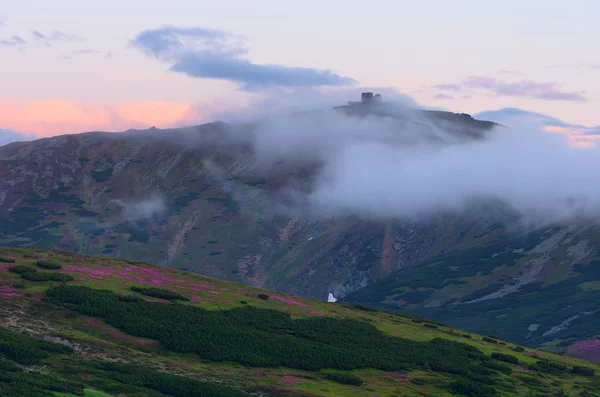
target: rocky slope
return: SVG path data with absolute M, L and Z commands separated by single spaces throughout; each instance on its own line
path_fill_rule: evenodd
M 415 266 L 395 272 L 345 297 L 345 301 L 371 304 L 390 309 L 408 310 L 435 318 L 475 332 L 492 333 L 526 345 L 545 348 L 599 361 L 597 337 L 600 324 L 600 249 L 600 229 L 593 225 L 573 225 L 568 227 L 545 227 L 523 235 L 503 233 L 483 244 L 430 258 Z
M 201 272 L 213 276 L 324 300 L 330 292 L 339 298 L 400 268 L 410 266 L 425 258 L 461 244 L 464 237 L 485 232 L 493 220 L 462 220 L 452 216 L 440 216 L 425 224 L 409 224 L 390 221 L 367 221 L 351 217 L 323 218 L 298 209 L 289 212 L 290 206 L 296 205 L 294 191 L 309 191 L 314 177 L 321 165 L 318 159 L 281 157 L 261 158 L 252 139 L 256 125 L 230 125 L 216 122 L 186 129 L 133 131 L 116 134 L 96 132 L 10 144 L 0 149 L 0 245 L 52 248 L 131 259 L 150 260 L 164 266 Z M 463 141 L 481 137 L 494 124 L 473 120 L 470 116 L 441 112 L 398 113 L 387 107 L 371 108 L 351 106 L 341 108 L 345 113 L 361 117 L 374 112 L 386 120 L 392 119 L 399 130 L 410 128 L 434 139 L 439 128 L 449 131 L 448 140 Z

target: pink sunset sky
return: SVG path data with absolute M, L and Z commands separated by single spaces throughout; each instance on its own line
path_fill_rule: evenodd
M 557 132 L 579 128 L 597 132 L 600 119 L 600 51 L 596 42 L 600 34 L 600 2 L 593 0 L 536 0 L 520 1 L 430 0 L 421 2 L 397 0 L 341 0 L 288 2 L 271 0 L 126 0 L 81 1 L 63 0 L 4 0 L 0 6 L 0 134 L 14 133 L 42 137 L 93 130 L 121 131 L 129 128 L 166 127 L 203 123 L 283 93 L 329 92 L 345 103 L 344 93 L 358 93 L 362 87 L 376 87 L 407 96 L 423 106 L 473 114 L 506 108 L 517 108 L 550 116 L 567 124 L 547 127 Z M 596 140 L 593 133 L 585 140 Z

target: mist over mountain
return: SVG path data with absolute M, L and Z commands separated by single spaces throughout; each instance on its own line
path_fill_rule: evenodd
M 600 246 L 598 221 L 600 190 L 594 180 L 600 162 L 597 148 L 576 148 L 568 134 L 547 132 L 546 125 L 526 115 L 501 119 L 501 124 L 475 119 L 468 115 L 425 109 L 406 101 L 387 101 L 383 99 L 332 107 L 295 106 L 275 112 L 249 112 L 203 125 L 173 129 L 128 130 L 122 133 L 91 132 L 5 145 L 0 150 L 0 245 L 56 249 L 146 261 L 324 301 L 332 294 L 335 299 L 348 299 L 405 310 L 438 309 L 430 315 L 464 326 L 470 323 L 461 316 L 448 317 L 454 308 L 478 299 L 500 304 L 543 282 L 575 282 L 582 272 L 580 267 L 593 262 Z M 569 310 L 535 323 L 544 306 L 520 316 L 518 325 L 506 320 L 505 330 L 522 328 L 510 337 L 529 338 L 528 327 L 537 324 L 541 335 L 565 321 L 592 309 L 584 304 L 597 301 L 593 291 L 569 304 Z M 565 348 L 592 335 L 589 331 L 571 331 L 566 326 Z M 547 337 L 531 335 L 531 344 L 546 343 Z M 426 266 L 432 261 L 441 263 L 439 271 Z M 580 288 L 564 287 L 575 297 Z

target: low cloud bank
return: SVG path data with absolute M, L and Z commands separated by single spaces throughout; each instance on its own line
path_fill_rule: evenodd
M 241 137 L 253 146 L 258 166 L 270 173 L 289 166 L 299 169 L 312 169 L 314 174 L 301 188 L 293 187 L 294 205 L 301 205 L 313 215 L 330 216 L 356 215 L 371 219 L 419 219 L 440 212 L 469 212 L 480 203 L 499 203 L 517 213 L 528 222 L 566 222 L 595 219 L 600 215 L 600 186 L 597 182 L 597 171 L 600 167 L 600 154 L 597 148 L 580 149 L 572 146 L 564 135 L 550 133 L 534 118 L 523 115 L 503 120 L 505 126 L 495 128 L 482 140 L 473 140 L 460 133 L 464 128 L 460 124 L 435 122 L 416 108 L 396 103 L 392 110 L 397 117 L 370 116 L 358 119 L 333 110 L 314 112 L 284 112 L 257 120 L 251 134 Z

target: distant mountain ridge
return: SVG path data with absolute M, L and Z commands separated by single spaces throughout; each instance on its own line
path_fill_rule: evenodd
M 0 245 L 37 246 L 144 260 L 152 260 L 165 266 L 197 270 L 210 275 L 325 300 L 331 291 L 338 298 L 382 276 L 456 244 L 447 233 L 454 220 L 440 217 L 437 225 L 418 226 L 418 236 L 404 225 L 388 222 L 365 221 L 354 217 L 326 220 L 298 214 L 283 217 L 272 211 L 273 206 L 286 199 L 284 187 L 291 183 L 301 184 L 310 179 L 320 164 L 286 164 L 285 160 L 267 169 L 259 167 L 251 144 L 236 138 L 240 128 L 252 132 L 253 125 L 233 125 L 217 122 L 188 128 L 133 130 L 118 134 L 98 132 L 61 136 L 24 143 L 14 143 L 0 148 L 0 217 L 5 220 L 0 227 Z M 427 112 L 417 118 L 396 113 L 391 116 L 422 126 L 425 134 L 439 123 L 481 133 L 492 126 L 463 115 L 441 112 Z M 383 106 L 376 108 L 365 106 L 363 110 L 389 114 L 391 109 Z

